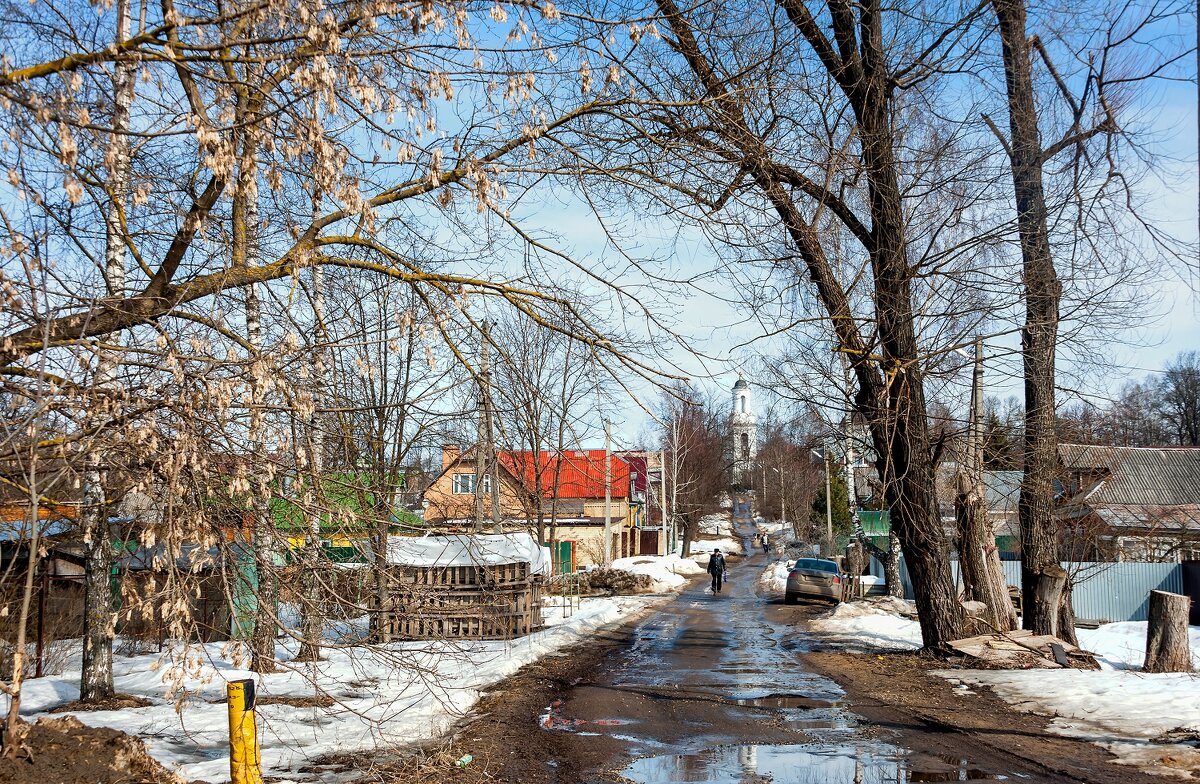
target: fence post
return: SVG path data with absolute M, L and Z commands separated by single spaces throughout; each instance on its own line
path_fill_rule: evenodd
M 231 784 L 263 784 L 261 769 L 261 759 L 256 728 L 255 695 L 255 682 L 251 679 L 227 682 L 227 695 L 230 736 L 230 762 Z

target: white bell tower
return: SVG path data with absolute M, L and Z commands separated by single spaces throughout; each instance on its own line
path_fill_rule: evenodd
M 732 482 L 735 487 L 750 486 L 753 468 L 757 453 L 757 424 L 752 402 L 751 390 L 746 381 L 739 378 L 732 388 L 733 409 L 730 422 L 730 449 L 732 460 Z

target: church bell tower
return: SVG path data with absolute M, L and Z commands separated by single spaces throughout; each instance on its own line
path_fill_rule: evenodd
M 732 394 L 733 409 L 730 422 L 730 448 L 732 460 L 732 483 L 735 488 L 747 487 L 751 485 L 753 468 L 757 453 L 757 429 L 756 416 L 753 409 L 751 391 L 746 381 L 739 378 L 733 387 Z

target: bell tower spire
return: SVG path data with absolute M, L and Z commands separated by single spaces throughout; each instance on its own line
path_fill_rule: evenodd
M 734 488 L 749 486 L 757 453 L 757 419 L 754 411 L 751 388 L 745 380 L 739 377 L 732 389 L 732 410 L 730 422 L 730 447 L 732 470 L 731 482 Z

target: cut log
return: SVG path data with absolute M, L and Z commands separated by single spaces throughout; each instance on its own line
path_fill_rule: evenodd
M 1188 633 L 1188 617 L 1191 600 L 1189 596 L 1162 591 L 1150 591 L 1149 618 L 1144 671 L 1153 673 L 1176 672 L 1192 672 L 1192 667 Z

